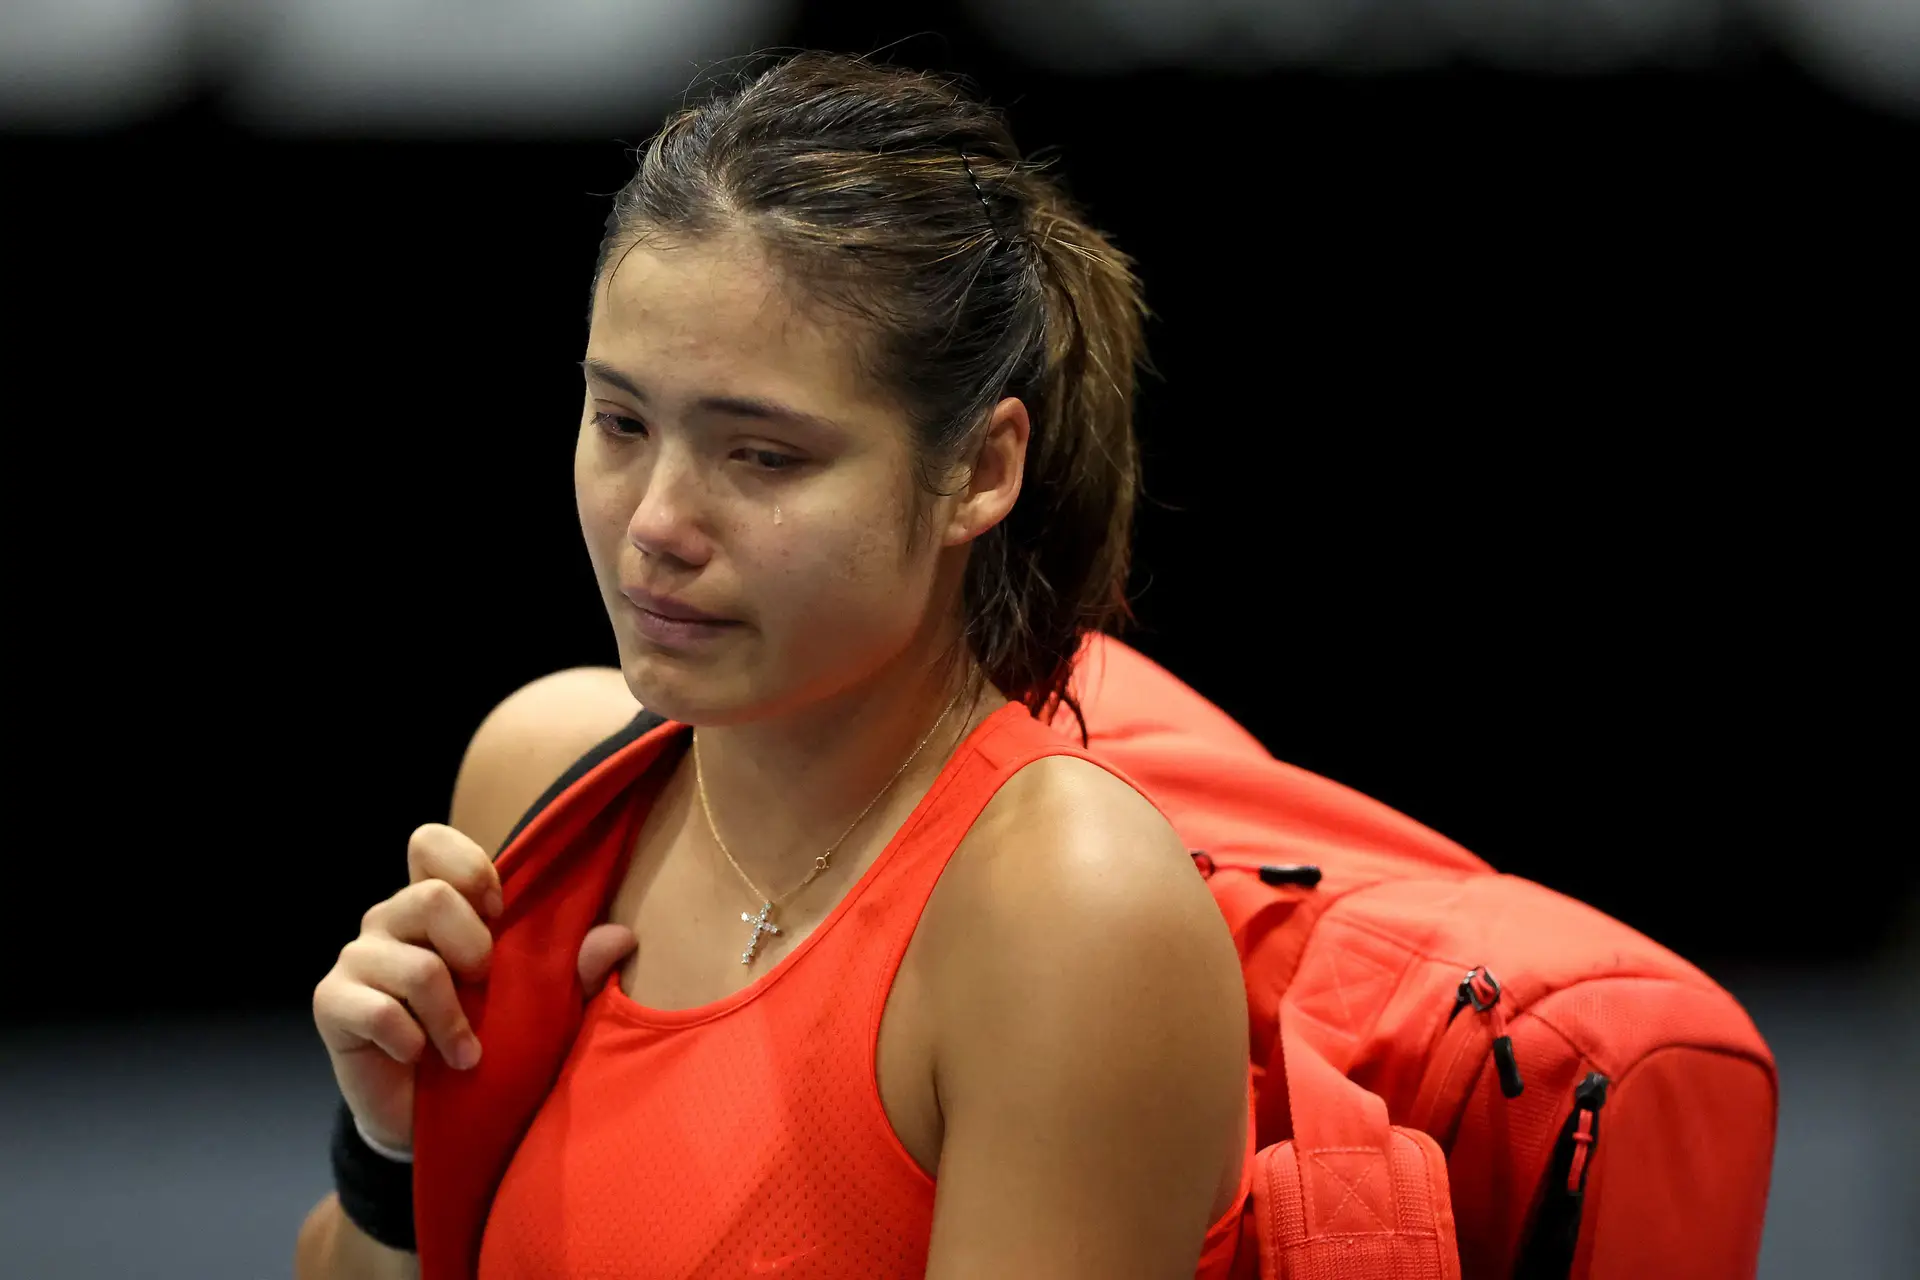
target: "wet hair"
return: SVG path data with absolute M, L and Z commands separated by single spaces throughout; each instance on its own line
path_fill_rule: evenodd
M 1086 221 L 1042 164 L 1021 155 L 1003 115 L 950 79 L 840 55 L 806 52 L 740 76 L 672 116 L 645 147 L 635 176 L 617 193 L 595 266 L 595 289 L 609 263 L 652 235 L 701 238 L 745 230 L 797 294 L 854 319 L 862 365 L 904 410 L 911 424 L 920 516 L 971 459 L 995 404 L 1009 395 L 1024 401 L 1032 424 L 1022 491 L 1009 516 L 971 545 L 962 595 L 965 641 L 983 676 L 1041 717 L 1063 704 L 1079 714 L 1068 685 L 1072 659 L 1085 635 L 1124 620 L 1132 515 L 1140 469 L 1131 413 L 1145 310 L 1131 261 Z

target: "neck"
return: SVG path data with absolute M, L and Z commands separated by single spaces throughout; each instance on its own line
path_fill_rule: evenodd
M 699 766 L 716 826 L 733 858 L 762 891 L 776 898 L 802 881 L 816 859 L 847 832 L 832 861 L 837 872 L 859 861 L 854 855 L 882 834 L 890 835 L 938 774 L 955 746 L 1005 699 L 989 686 L 971 701 L 965 694 L 969 673 L 916 657 L 902 659 L 853 690 L 764 720 L 698 728 Z M 854 830 L 846 829 L 870 802 L 876 802 Z

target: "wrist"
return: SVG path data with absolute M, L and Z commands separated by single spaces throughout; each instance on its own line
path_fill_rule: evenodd
M 377 1154 L 392 1162 L 412 1164 L 413 1153 L 410 1145 L 393 1144 L 372 1133 L 356 1114 L 353 1118 L 354 1127 L 362 1141 Z

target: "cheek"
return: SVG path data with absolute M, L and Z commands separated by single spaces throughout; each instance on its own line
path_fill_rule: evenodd
M 862 528 L 849 540 L 840 562 L 841 573 L 850 590 L 871 592 L 890 598 L 910 593 L 915 579 L 914 566 L 904 555 L 901 531 L 895 522 L 889 521 Z
M 611 562 L 613 550 L 625 536 L 629 513 L 619 475 L 599 465 L 593 444 L 584 431 L 576 450 L 574 472 L 576 507 L 586 545 L 593 563 L 598 567 Z
M 758 532 L 770 589 L 778 594 L 795 622 L 811 630 L 840 633 L 857 626 L 896 630 L 887 620 L 904 619 L 909 626 L 923 612 L 930 569 L 905 551 L 905 513 L 871 503 L 863 507 L 829 507 L 801 513 L 788 509 L 778 527 L 767 520 Z

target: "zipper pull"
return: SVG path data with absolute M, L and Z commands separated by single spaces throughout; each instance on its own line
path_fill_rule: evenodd
M 1500 1002 L 1502 992 L 1498 981 L 1485 966 L 1477 966 L 1466 973 L 1459 986 L 1452 1017 L 1470 1004 L 1477 1012 L 1489 1014 L 1494 1037 L 1492 1052 L 1503 1095 L 1510 1099 L 1520 1096 L 1524 1088 L 1511 1038 L 1507 1032 L 1506 1020 Z
M 1609 1081 L 1605 1075 L 1595 1072 L 1588 1075 L 1575 1090 L 1576 1115 L 1568 1137 L 1572 1145 L 1566 1187 L 1568 1195 L 1577 1197 L 1583 1195 L 1588 1160 L 1595 1140 L 1599 1113 L 1604 1105 Z
M 1256 869 L 1258 878 L 1268 886 L 1293 885 L 1310 888 L 1319 884 L 1323 877 L 1322 867 L 1314 864 L 1263 864 Z M 1218 869 L 1215 860 L 1205 850 L 1189 850 L 1190 857 L 1203 878 L 1211 879 Z
M 1517 1280 L 1565 1280 L 1571 1273 L 1582 1223 L 1585 1183 L 1590 1175 L 1609 1079 L 1599 1072 L 1589 1072 L 1574 1089 L 1574 1107 L 1563 1124 L 1543 1175 L 1538 1208 L 1511 1275 Z
M 1318 885 L 1322 878 L 1322 868 L 1313 864 L 1267 864 L 1259 867 L 1257 873 L 1262 882 L 1269 885 L 1291 884 L 1310 888 Z

